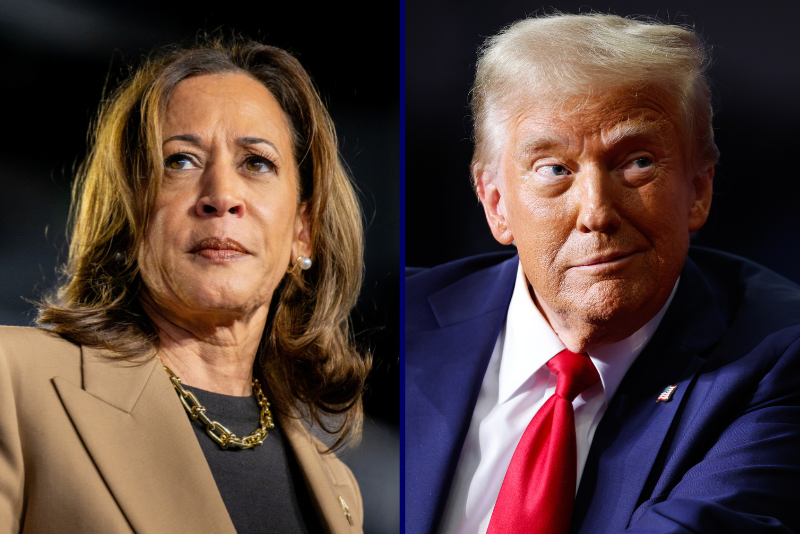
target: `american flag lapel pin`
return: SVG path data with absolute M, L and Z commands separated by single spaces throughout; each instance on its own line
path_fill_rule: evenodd
M 658 397 L 656 402 L 669 402 L 672 398 L 673 395 L 677 388 L 677 385 L 671 385 L 666 387 L 663 391 Z

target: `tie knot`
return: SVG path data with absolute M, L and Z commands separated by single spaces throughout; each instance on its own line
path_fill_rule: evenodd
M 565 349 L 546 363 L 548 367 L 557 377 L 556 393 L 571 402 L 581 393 L 592 386 L 600 380 L 599 374 L 590 358 L 585 354 L 577 354 Z

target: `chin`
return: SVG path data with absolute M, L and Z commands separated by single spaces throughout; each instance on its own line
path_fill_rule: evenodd
M 229 280 L 224 275 L 211 280 L 187 285 L 176 292 L 185 306 L 198 311 L 229 310 L 229 311 L 244 310 L 251 306 L 259 293 L 258 289 L 254 287 L 243 287 L 240 279 L 238 284 Z
M 659 307 L 650 314 L 648 309 L 654 306 L 659 299 L 658 291 L 647 288 L 646 284 L 634 283 L 623 280 L 609 280 L 593 284 L 582 291 L 578 292 L 579 298 L 575 307 L 578 314 L 583 316 L 585 323 L 600 325 L 612 325 L 616 323 L 642 322 L 641 327 L 658 312 Z
M 197 310 L 220 311 L 245 311 L 254 306 L 253 301 L 254 301 L 252 293 L 245 295 L 226 293 L 228 294 L 215 294 L 197 295 L 191 303 Z

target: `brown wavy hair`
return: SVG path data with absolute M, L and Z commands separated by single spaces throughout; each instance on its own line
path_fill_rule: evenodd
M 351 180 L 339 159 L 334 126 L 310 78 L 297 59 L 284 50 L 237 37 L 233 40 L 209 39 L 191 48 L 168 48 L 147 59 L 103 101 L 90 137 L 90 153 L 78 171 L 73 193 L 70 221 L 71 240 L 62 285 L 39 305 L 38 323 L 76 343 L 109 349 L 119 358 L 132 358 L 158 349 L 158 333 L 139 302 L 142 281 L 137 260 L 163 176 L 161 128 L 170 96 L 180 82 L 195 75 L 242 72 L 261 82 L 275 96 L 288 120 L 292 136 L 294 158 L 298 168 L 298 202 L 308 204 L 313 264 L 308 271 L 292 270 L 277 287 L 253 372 L 264 380 L 273 407 L 284 415 L 300 416 L 337 437 L 332 449 L 340 446 L 348 435 L 357 441 L 362 423 L 362 391 L 371 360 L 369 354 L 361 355 L 354 345 L 349 316 L 360 290 L 363 265 L 363 231 L 361 213 Z

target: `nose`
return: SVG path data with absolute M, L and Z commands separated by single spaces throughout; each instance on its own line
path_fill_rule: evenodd
M 618 210 L 621 193 L 619 189 L 623 186 L 612 179 L 609 172 L 599 167 L 590 167 L 582 170 L 578 178 L 578 217 L 576 223 L 578 230 L 584 233 L 597 232 L 609 233 L 619 228 L 622 219 Z
M 223 165 L 213 164 L 207 167 L 201 178 L 202 184 L 200 195 L 195 207 L 197 215 L 201 217 L 222 217 L 228 215 L 232 215 L 240 217 L 245 214 L 245 207 L 244 196 L 239 177 L 233 169 L 227 168 Z

